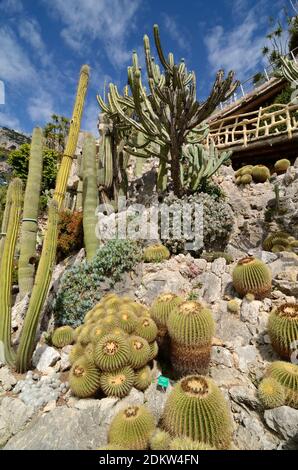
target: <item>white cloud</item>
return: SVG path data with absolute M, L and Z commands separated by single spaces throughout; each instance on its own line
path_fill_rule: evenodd
M 19 13 L 23 11 L 23 6 L 21 0 L 2 0 L 0 4 L 0 11 L 2 11 L 9 14 L 14 14 Z
M 19 25 L 19 34 L 22 39 L 23 39 L 35 49 L 41 52 L 43 52 L 45 48 L 44 42 L 43 42 L 40 31 L 40 27 L 36 20 L 32 19 L 27 19 L 25 18 Z
M 1 46 L 0 63 L 0 80 L 14 84 L 20 84 L 25 82 L 29 82 L 35 79 L 35 72 L 34 67 L 23 49 L 18 42 L 14 33 L 9 29 L 3 26 L 0 30 L 0 42 Z
M 51 12 L 62 21 L 65 25 L 61 32 L 61 34 L 68 46 L 80 53 L 85 53 L 92 41 L 101 40 L 111 63 L 117 66 L 121 66 L 129 59 L 130 55 L 126 45 L 126 40 L 131 30 L 135 27 L 134 18 L 141 3 L 140 0 L 86 0 L 83 2 L 80 0 L 52 0 L 50 6 Z
M 189 50 L 189 45 L 181 33 L 176 22 L 174 18 L 166 14 L 163 15 L 165 27 L 171 38 L 177 43 L 180 48 L 185 50 Z
M 27 108 L 28 113 L 33 122 L 48 122 L 51 116 L 54 112 L 54 105 L 52 95 L 45 91 L 43 91 L 32 97 L 29 101 Z
M 99 134 L 97 127 L 98 116 L 100 111 L 99 105 L 98 105 L 96 100 L 95 99 L 88 103 L 84 110 L 83 118 L 82 123 L 82 127 L 81 125 L 82 130 L 90 132 L 97 138 L 98 138 Z
M 3 112 L 0 111 L 0 126 L 11 128 L 15 129 L 16 130 L 20 127 L 20 123 L 18 119 L 18 118 L 15 117 L 10 115 L 10 114 Z
M 226 71 L 231 70 L 236 70 L 238 78 L 242 79 L 247 78 L 255 72 L 263 58 L 262 53 L 262 49 L 266 41 L 263 32 L 259 33 L 259 25 L 257 16 L 252 10 L 240 25 L 231 30 L 227 30 L 220 26 L 216 26 L 210 31 L 205 40 L 208 52 L 208 59 L 213 72 L 223 67 Z

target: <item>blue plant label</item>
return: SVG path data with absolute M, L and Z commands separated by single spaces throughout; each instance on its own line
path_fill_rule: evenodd
M 169 380 L 168 378 L 161 375 L 161 376 L 158 377 L 158 382 L 157 384 L 162 387 L 165 388 L 167 388 L 169 385 Z

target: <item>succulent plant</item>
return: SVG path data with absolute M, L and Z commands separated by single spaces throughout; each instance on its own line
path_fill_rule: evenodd
M 150 352 L 150 347 L 146 339 L 135 335 L 133 335 L 128 338 L 129 356 L 129 362 L 131 366 L 135 369 L 139 369 L 149 362 L 150 356 L 151 350 Z
M 113 419 L 110 426 L 108 434 L 108 439 L 110 444 L 116 444 L 131 450 L 146 450 L 149 445 L 149 440 L 155 427 L 155 420 L 150 411 L 143 406 L 129 406 L 118 413 Z
M 162 428 L 166 431 L 170 433 L 172 437 L 187 437 L 218 449 L 225 449 L 229 447 L 231 441 L 232 427 L 230 413 L 226 402 L 222 393 L 214 382 L 210 379 L 206 377 L 193 375 L 185 377 L 176 384 L 170 394 L 166 402 L 162 418 Z
M 263 249 L 267 251 L 277 252 L 278 248 L 281 251 L 291 251 L 291 241 L 290 243 L 291 236 L 287 232 L 283 232 L 279 231 L 274 233 L 270 235 L 264 240 L 263 245 Z
M 100 320 L 100 324 L 104 327 L 108 329 L 111 329 L 119 327 L 119 320 L 116 314 L 112 314 L 108 313 L 104 318 Z
M 152 375 L 151 370 L 149 366 L 145 366 L 145 367 L 135 371 L 135 376 L 134 387 L 139 390 L 142 391 L 146 390 L 152 382 Z
M 63 348 L 64 346 L 72 344 L 74 340 L 74 330 L 69 326 L 63 326 L 54 330 L 51 339 L 53 345 L 58 348 Z
M 275 163 L 274 168 L 277 174 L 279 175 L 287 172 L 288 168 L 291 166 L 291 162 L 287 159 L 282 159 L 280 160 L 279 160 Z
M 241 175 L 240 183 L 244 185 L 252 183 L 253 179 L 251 175 L 250 174 L 246 174 L 242 176 Z
M 94 346 L 92 342 L 91 342 L 87 344 L 84 349 L 84 355 L 89 361 L 94 363 Z
M 160 330 L 161 326 L 166 328 L 166 324 L 169 314 L 178 304 L 182 302 L 182 298 L 172 293 L 163 293 L 156 298 L 152 305 L 150 309 L 150 313 L 152 318 Z
M 251 175 L 253 169 L 253 165 L 246 165 L 239 169 L 235 172 L 235 178 L 243 176 L 247 174 Z
M 164 260 L 165 260 L 169 259 L 170 255 L 170 253 L 168 249 L 164 246 L 160 244 L 156 245 L 153 245 L 146 248 L 145 249 L 143 254 L 143 258 L 145 262 L 152 263 L 158 263 Z
M 176 438 L 171 441 L 169 447 L 170 450 L 204 450 L 208 451 L 212 450 L 216 450 L 216 448 L 202 442 L 196 441 L 193 440 L 187 437 L 183 437 L 185 438 Z
M 128 366 L 123 368 L 116 371 L 110 372 L 105 372 L 101 374 L 100 381 L 100 385 L 103 392 L 108 396 L 117 397 L 122 398 L 129 394 L 130 391 L 134 384 L 135 379 L 135 375 L 133 369 Z
M 267 376 L 273 378 L 279 382 L 284 388 L 286 397 L 286 404 L 294 408 L 298 408 L 298 365 L 285 362 L 281 361 L 274 361 L 269 367 L 267 371 Z
M 69 382 L 72 393 L 78 397 L 83 398 L 93 397 L 99 388 L 100 384 L 100 373 L 95 366 L 93 362 L 89 361 L 86 357 L 82 356 L 72 365 L 69 376 Z
M 118 314 L 119 325 L 125 332 L 129 334 L 133 332 L 137 324 L 138 319 L 132 308 L 128 305 L 121 307 Z
M 94 359 L 96 366 L 100 369 L 104 371 L 115 371 L 127 365 L 129 357 L 129 346 L 125 338 L 121 336 L 108 334 L 102 338 L 95 344 L 94 351 Z
M 149 344 L 150 349 L 149 362 L 156 358 L 159 352 L 159 346 L 156 340 L 153 342 Z
M 234 260 L 232 256 L 227 253 L 223 252 L 212 251 L 210 252 L 206 252 L 201 255 L 201 258 L 207 260 L 205 261 L 211 262 L 215 261 L 217 259 L 221 258 L 225 259 L 226 263 L 229 264 L 233 263 Z
M 148 317 L 140 317 L 137 322 L 134 332 L 137 336 L 140 336 L 144 338 L 150 343 L 154 341 L 156 339 L 158 331 L 155 321 Z
M 161 450 L 166 451 L 164 450 L 169 450 L 170 446 L 171 438 L 170 434 L 158 428 L 153 432 L 153 433 L 150 439 L 150 449 L 153 450 Z
M 268 327 L 268 331 L 272 345 L 276 352 L 283 358 L 290 360 L 294 343 L 298 340 L 298 304 L 284 303 L 280 307 L 273 309 L 269 316 Z
M 171 360 L 175 370 L 178 374 L 185 375 L 189 373 L 200 373 L 205 374 L 209 367 L 211 347 L 211 343 L 215 330 L 215 324 L 210 310 L 202 306 L 199 302 L 191 301 L 185 301 L 176 307 L 170 314 L 167 323 L 168 330 L 171 341 Z
M 238 299 L 232 299 L 228 301 L 227 306 L 227 310 L 232 313 L 238 313 L 240 309 L 240 303 Z
M 233 286 L 239 295 L 244 296 L 249 293 L 254 294 L 256 299 L 263 299 L 271 292 L 272 276 L 270 270 L 261 260 L 251 257 L 246 257 L 238 262 L 237 266 L 234 268 L 232 276 L 233 278 Z
M 84 348 L 80 343 L 76 343 L 71 349 L 70 353 L 69 354 L 69 360 L 71 364 L 72 364 L 78 360 L 78 359 L 84 355 Z
M 285 405 L 285 391 L 283 386 L 275 379 L 271 377 L 267 377 L 262 380 L 259 385 L 258 390 L 258 394 L 261 401 L 265 409 L 269 409 L 279 407 Z
M 83 346 L 87 345 L 90 341 L 90 335 L 92 328 L 92 326 L 90 325 L 84 325 L 80 332 L 78 336 L 78 340 Z
M 251 174 L 253 179 L 256 183 L 263 183 L 267 181 L 270 177 L 270 172 L 268 168 L 266 166 L 262 165 L 256 165 L 253 169 Z
M 98 323 L 94 325 L 91 330 L 89 336 L 91 341 L 95 344 L 103 337 L 111 332 L 111 328 L 110 328 L 105 325 L 104 325 L 99 321 Z

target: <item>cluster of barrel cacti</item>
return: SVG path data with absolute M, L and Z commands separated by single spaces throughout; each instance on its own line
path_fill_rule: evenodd
M 247 165 L 237 170 L 235 174 L 236 184 L 239 185 L 246 185 L 252 183 L 253 181 L 256 183 L 265 183 L 270 177 L 270 170 L 266 166 L 262 165 L 257 165 L 255 166 L 251 165 Z
M 298 240 L 294 237 L 289 234 L 289 233 L 281 231 L 277 231 L 267 236 L 263 243 L 263 249 L 275 253 L 287 251 L 286 252 L 298 252 Z
M 298 365 L 292 363 L 281 361 L 275 361 L 269 365 L 264 379 L 259 383 L 259 397 L 265 408 L 274 408 L 279 406 L 286 405 L 298 409 Z
M 74 330 L 69 327 L 62 327 L 54 331 L 52 339 L 53 344 L 58 346 L 70 341 L 69 331 L 72 330 L 75 343 L 70 354 L 70 361 L 72 365 L 69 377 L 70 386 L 73 393 L 79 397 L 91 397 L 101 392 L 108 396 L 123 397 L 130 393 L 132 386 L 143 391 L 152 383 L 152 375 L 149 364 L 158 355 L 158 347 L 156 340 L 158 329 L 147 308 L 128 297 L 119 297 L 114 294 L 108 294 L 92 310 L 87 313 L 83 324 Z

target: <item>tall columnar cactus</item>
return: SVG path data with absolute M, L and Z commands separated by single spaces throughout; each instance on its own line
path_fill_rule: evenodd
M 12 203 L 12 201 L 13 185 L 9 185 L 7 190 L 6 197 L 4 212 L 2 222 L 0 237 L 0 264 L 1 262 L 2 255 L 3 253 L 4 245 L 7 233 L 8 226 L 10 215 L 10 211 Z
M 41 313 L 50 285 L 56 252 L 58 233 L 58 206 L 56 201 L 52 201 L 49 206 L 49 216 L 47 230 L 45 236 L 41 255 L 28 308 L 25 319 L 21 335 L 20 343 L 17 352 L 16 367 L 19 372 L 26 371 L 30 363 L 33 351 L 36 332 Z
M 98 195 L 96 167 L 96 143 L 94 137 L 89 133 L 85 138 L 83 150 L 83 217 L 84 239 L 87 257 L 87 261 L 91 261 L 95 255 L 99 245 L 99 241 L 96 235 L 96 227 L 97 221 L 96 210 L 98 206 Z
M 79 155 L 77 159 L 78 173 L 79 180 L 78 182 L 76 198 L 76 211 L 82 211 L 83 207 L 83 159 L 82 155 Z
M 22 181 L 17 178 L 10 183 L 9 196 L 11 203 L 9 211 L 9 219 L 7 228 L 7 232 L 4 243 L 0 267 L 0 361 L 6 362 L 12 364 L 14 356 L 11 346 L 11 299 L 12 273 L 15 250 L 18 235 L 19 225 L 22 208 Z
M 54 200 L 56 200 L 58 204 L 58 210 L 60 210 L 64 199 L 73 158 L 76 148 L 79 134 L 81 121 L 85 99 L 88 85 L 90 69 L 88 65 L 84 65 L 81 69 L 77 93 L 72 116 L 70 123 L 69 133 L 66 146 L 57 177 L 54 195 Z
M 29 169 L 25 193 L 24 200 L 23 218 L 21 230 L 20 247 L 20 254 L 18 268 L 18 276 L 20 297 L 22 298 L 29 292 L 31 292 L 34 278 L 34 262 L 36 255 L 36 241 L 38 226 L 38 216 L 39 202 L 42 178 L 43 156 L 42 157 L 43 137 L 42 128 L 34 128 L 30 150 Z

